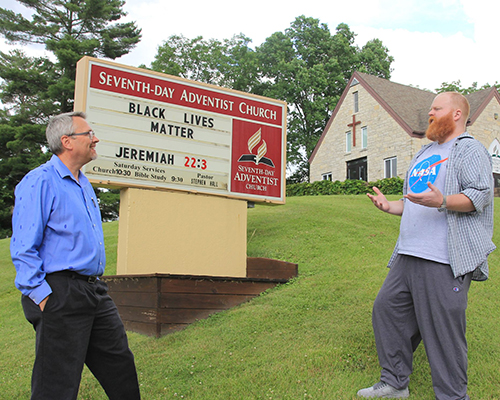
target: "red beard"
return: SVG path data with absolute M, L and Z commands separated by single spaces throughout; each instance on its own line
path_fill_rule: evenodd
M 426 136 L 429 140 L 434 141 L 438 141 L 439 143 L 443 143 L 447 137 L 453 133 L 455 129 L 455 122 L 453 118 L 451 110 L 450 113 L 440 118 L 432 117 L 429 118 L 429 126 L 426 132 Z

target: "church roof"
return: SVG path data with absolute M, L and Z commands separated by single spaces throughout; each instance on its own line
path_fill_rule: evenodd
M 490 88 L 482 90 L 466 95 L 466 99 L 467 98 L 471 107 L 469 119 L 470 124 L 473 124 L 494 96 L 496 97 L 500 103 L 500 96 L 498 92 L 494 86 Z
M 349 88 L 359 83 L 394 119 L 410 136 L 417 137 L 424 137 L 428 124 L 428 113 L 433 100 L 436 94 L 430 91 L 417 88 L 389 81 L 390 80 L 355 71 L 348 83 L 309 160 L 311 163 L 346 96 L 349 92 Z M 466 95 L 471 107 L 469 120 L 469 124 L 473 124 L 493 96 L 497 97 L 500 103 L 500 96 L 495 87 L 487 89 L 482 90 Z
M 392 82 L 388 80 L 370 75 L 365 73 L 355 72 L 351 80 L 356 79 L 379 103 L 411 136 L 423 136 L 428 125 L 428 113 L 433 100 L 436 94 L 425 90 Z

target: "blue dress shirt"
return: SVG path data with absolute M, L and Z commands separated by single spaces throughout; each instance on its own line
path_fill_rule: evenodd
M 17 272 L 15 283 L 19 290 L 38 304 L 53 291 L 45 279 L 46 274 L 64 270 L 69 270 L 84 275 L 102 275 L 105 267 L 105 250 L 100 211 L 94 191 L 86 176 L 81 171 L 77 181 L 63 162 L 54 154 L 49 161 L 28 173 L 15 189 L 15 204 L 12 221 L 11 256 Z

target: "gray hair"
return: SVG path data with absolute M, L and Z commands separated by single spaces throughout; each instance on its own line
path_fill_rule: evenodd
M 74 133 L 74 124 L 73 117 L 80 117 L 86 120 L 86 114 L 83 112 L 69 112 L 61 114 L 55 116 L 50 119 L 46 129 L 46 136 L 49 148 L 53 154 L 60 154 L 63 149 L 61 141 L 61 137 L 69 134 Z

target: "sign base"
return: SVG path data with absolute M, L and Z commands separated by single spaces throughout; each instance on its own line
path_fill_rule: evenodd
M 248 258 L 247 266 L 248 276 L 243 278 L 195 276 L 161 274 L 117 276 L 106 276 L 102 278 L 108 285 L 110 294 L 118 308 L 122 320 L 127 330 L 150 336 L 160 337 L 183 329 L 195 321 L 206 318 L 210 315 L 231 308 L 248 301 L 266 290 L 287 282 L 298 274 L 298 264 L 263 258 Z
M 117 274 L 121 275 L 162 273 L 167 274 L 246 277 L 247 202 L 222 197 L 181 192 L 129 188 L 121 190 L 118 244 Z

